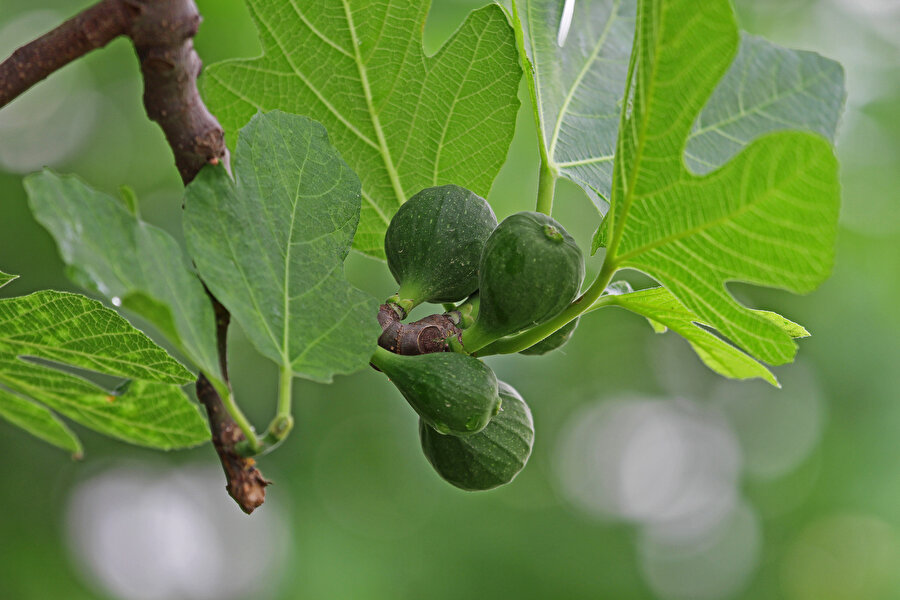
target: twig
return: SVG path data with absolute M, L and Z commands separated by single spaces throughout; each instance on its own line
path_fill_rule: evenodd
M 202 64 L 191 42 L 202 20 L 192 0 L 103 0 L 43 36 L 20 48 L 0 64 L 0 108 L 61 67 L 122 35 L 131 38 L 139 59 L 144 83 L 144 103 L 148 116 L 161 127 L 171 148 L 182 180 L 186 186 L 205 164 L 228 160 L 223 130 L 201 101 L 196 83 Z M 267 481 L 256 468 L 253 459 L 241 457 L 234 447 L 245 438 L 216 390 L 202 373 L 196 383 L 197 397 L 207 410 L 213 442 L 226 474 L 228 492 L 245 512 L 250 513 L 264 502 Z M 230 318 L 226 309 L 210 294 L 216 315 L 218 348 L 223 377 L 227 380 L 226 336 Z
M 131 18 L 125 4 L 119 0 L 103 0 L 39 38 L 18 49 L 0 65 L 0 109 L 32 86 L 72 61 L 93 50 L 104 46 L 117 37 L 127 33 Z
M 205 164 L 226 159 L 223 129 L 206 108 L 199 95 L 195 82 L 202 64 L 191 43 L 201 19 L 193 0 L 103 0 L 53 30 L 17 50 L 6 60 L 0 63 L 0 107 L 4 106 L 31 87 L 67 64 L 123 35 L 131 39 L 137 52 L 144 81 L 144 103 L 149 117 L 161 126 L 173 151 L 178 169 L 184 182 L 188 183 Z
M 237 447 L 246 437 L 226 409 L 221 398 L 209 380 L 201 373 L 196 384 L 197 397 L 206 408 L 212 434 L 212 441 L 225 471 L 227 482 L 226 488 L 229 494 L 248 515 L 265 501 L 265 488 L 270 482 L 265 479 L 256 467 L 254 458 L 242 457 L 237 451 Z M 228 380 L 227 355 L 227 332 L 230 321 L 230 313 L 207 291 L 215 308 L 218 352 L 223 377 Z

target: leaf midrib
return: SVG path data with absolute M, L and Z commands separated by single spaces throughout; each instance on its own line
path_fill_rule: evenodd
M 379 145 L 363 133 L 329 102 L 319 89 L 310 82 L 297 67 L 291 59 L 289 54 L 272 28 L 253 7 L 253 3 L 248 3 L 248 6 L 260 24 L 265 27 L 271 37 L 293 72 L 327 109 L 345 126 L 364 143 L 379 151 Z M 240 97 L 242 96 L 223 83 L 220 78 L 215 78 L 219 83 Z
M 283 367 L 287 367 L 290 363 L 289 352 L 289 338 L 291 318 L 290 307 L 290 281 L 291 253 L 293 245 L 293 238 L 300 197 L 300 189 L 309 156 L 309 146 L 307 146 L 307 152 L 297 178 L 287 240 L 287 246 L 284 253 L 284 263 L 283 308 L 284 319 L 281 354 Z M 287 147 L 283 132 L 280 132 L 283 141 Z
M 637 142 L 631 171 L 626 177 L 625 197 L 622 201 L 622 208 L 623 212 L 621 216 L 615 215 L 615 197 L 611 205 L 611 214 L 619 219 L 614 223 L 615 229 L 612 235 L 605 260 L 609 260 L 611 264 L 619 263 L 619 258 L 615 254 L 621 239 L 634 193 L 634 188 L 646 141 L 646 129 L 650 121 L 648 117 L 649 107 L 646 112 L 634 105 L 631 120 L 632 124 L 635 117 L 635 111 L 641 110 L 642 121 L 637 136 Z M 640 60 L 640 48 L 635 44 L 632 57 L 634 62 L 632 71 L 629 75 L 629 81 L 623 101 L 622 112 L 624 117 L 628 107 L 628 96 L 633 78 L 639 66 Z M 655 75 L 658 67 L 658 61 L 654 60 L 651 65 L 650 73 L 647 79 L 649 83 L 643 101 L 649 105 L 649 100 L 653 95 L 656 79 Z M 657 56 L 659 44 L 659 22 L 653 22 L 654 39 L 653 56 Z M 627 122 L 623 120 L 619 135 L 624 137 L 626 129 Z M 636 15 L 636 23 L 640 24 L 643 20 L 643 10 Z M 640 36 L 636 35 L 639 44 L 643 45 L 643 31 Z M 639 90 L 635 89 L 635 102 Z M 624 157 L 617 156 L 618 160 L 624 161 Z M 643 8 L 644 4 L 640 2 L 639 6 Z M 624 142 L 620 146 L 624 151 Z M 613 192 L 614 197 L 616 189 L 614 185 Z M 637 86 L 641 83 L 639 78 Z
M 450 110 L 445 119 L 440 138 L 438 142 L 432 175 L 432 185 L 437 185 L 440 168 L 440 159 L 447 131 L 451 122 L 453 113 L 459 100 L 459 95 L 462 90 L 475 62 L 473 60 L 468 62 L 464 76 L 459 81 L 453 100 L 450 104 Z M 472 52 L 473 56 L 477 56 L 480 47 L 484 36 L 484 29 L 478 34 L 475 46 Z
M 354 51 L 355 59 L 370 118 L 378 140 L 379 149 L 391 182 L 398 204 L 402 205 L 405 201 L 405 194 L 399 179 L 399 175 L 394 165 L 380 121 L 375 106 L 368 79 L 367 70 L 361 56 L 360 45 L 351 11 L 347 0 L 342 1 Z

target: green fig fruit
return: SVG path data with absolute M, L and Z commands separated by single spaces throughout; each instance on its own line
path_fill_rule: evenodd
M 474 352 L 496 339 L 532 328 L 560 314 L 577 297 L 585 274 L 583 255 L 574 240 L 557 221 L 546 215 L 534 212 L 519 212 L 505 219 L 492 233 L 485 244 L 479 267 L 479 311 L 475 323 L 463 333 L 463 345 L 467 351 Z
M 499 393 L 502 400 L 502 410 L 493 417 L 485 429 L 474 435 L 463 437 L 443 435 L 421 420 L 419 425 L 420 439 L 424 454 L 440 476 L 455 486 L 470 491 L 491 489 L 510 482 L 524 467 L 532 451 L 534 432 L 532 416 L 528 406 L 516 390 L 504 382 L 499 382 Z
M 470 191 L 455 185 L 446 185 L 424 189 L 417 193 L 401 206 L 391 221 L 385 235 L 385 251 L 389 269 L 400 287 L 396 302 L 407 311 L 422 302 L 440 303 L 460 301 L 476 290 L 478 285 L 478 267 L 484 243 L 497 225 L 497 220 L 489 204 L 482 198 Z
M 500 407 L 497 378 L 489 366 L 476 358 L 463 354 L 451 352 L 441 352 L 409 356 L 395 354 L 379 347 L 372 358 L 372 364 L 387 375 L 424 422 L 442 433 L 464 436 L 474 434 L 484 429 Z

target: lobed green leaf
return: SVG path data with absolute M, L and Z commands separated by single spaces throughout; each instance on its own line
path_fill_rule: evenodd
M 684 156 L 687 166 L 696 174 L 706 174 L 724 165 L 756 138 L 771 132 L 794 129 L 816 132 L 833 143 L 846 98 L 843 70 L 839 63 L 812 52 L 792 50 L 775 45 L 762 38 L 743 33 L 737 55 L 697 119 L 689 136 Z
M 750 356 L 704 328 L 709 323 L 704 323 L 698 316 L 685 308 L 666 288 L 657 287 L 619 295 L 605 296 L 605 305 L 619 306 L 647 318 L 657 333 L 662 333 L 670 329 L 685 338 L 699 357 L 710 369 L 723 376 L 735 379 L 745 379 L 760 378 L 776 386 L 780 384 L 768 368 Z M 783 317 L 774 313 L 762 311 L 755 311 L 760 315 L 777 323 L 784 332 L 792 338 L 803 337 L 809 333 L 805 329 Z
M 51 291 L 41 291 L 25 296 L 0 300 L 0 354 L 5 355 L 34 357 L 117 376 L 180 385 L 193 381 L 193 375 L 141 332 L 112 310 L 105 308 L 101 303 L 76 294 Z
M 81 377 L 21 361 L 15 363 L 0 357 L 0 380 L 11 389 L 28 396 L 78 423 L 101 433 L 133 444 L 166 450 L 195 446 L 209 440 L 209 429 L 197 405 L 190 401 L 181 388 L 177 386 L 137 380 L 130 382 L 122 392 L 104 389 Z
M 684 148 L 698 116 L 737 52 L 740 38 L 729 1 L 713 0 L 699 4 L 688 0 L 641 0 L 627 105 L 620 125 L 611 209 L 595 238 L 594 247 L 607 246 L 607 261 L 618 268 L 633 267 L 659 280 L 686 308 L 753 356 L 773 365 L 791 361 L 797 349 L 790 335 L 770 319 L 737 303 L 726 287 L 729 281 L 745 281 L 801 293 L 811 291 L 830 274 L 839 205 L 837 162 L 829 141 L 817 135 L 792 131 L 770 133 L 752 142 L 727 164 L 703 177 L 692 174 L 683 163 Z
M 258 30 L 265 55 L 251 60 L 228 61 L 205 69 L 204 96 L 230 136 L 257 112 L 277 109 L 308 115 L 322 123 L 346 161 L 361 178 L 363 205 L 354 247 L 360 251 L 383 259 L 383 237 L 391 217 L 405 200 L 426 187 L 454 183 L 485 197 L 505 158 L 513 135 L 519 103 L 517 93 L 521 74 L 513 33 L 500 6 L 490 5 L 474 12 L 434 56 L 426 56 L 421 42 L 429 4 L 427 0 L 392 0 L 374 3 L 363 0 L 324 0 L 302 3 L 277 0 L 246 0 Z
M 569 32 L 560 45 L 559 30 L 564 3 L 553 0 L 521 0 L 514 2 L 514 9 L 523 4 L 523 13 L 513 12 L 517 27 L 521 30 L 525 52 L 533 73 L 533 101 L 544 153 L 550 168 L 581 186 L 602 213 L 606 212 L 611 191 L 616 142 L 635 24 L 636 0 L 578 0 Z M 788 129 L 801 129 L 816 132 L 833 141 L 845 98 L 843 71 L 838 63 L 814 53 L 782 48 L 759 37 L 743 34 L 737 55 L 694 123 L 683 156 L 690 170 L 703 175 L 725 164 L 752 141 L 767 133 Z

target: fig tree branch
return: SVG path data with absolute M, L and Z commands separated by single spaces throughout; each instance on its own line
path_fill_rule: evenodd
M 174 153 L 176 164 L 183 181 L 188 183 L 206 163 L 223 160 L 226 155 L 223 130 L 201 101 L 195 82 L 201 68 L 201 62 L 191 43 L 201 20 L 193 0 L 103 0 L 48 33 L 18 49 L 0 65 L 0 107 L 4 106 L 31 87 L 65 65 L 95 49 L 102 47 L 119 36 L 130 37 L 139 59 L 144 82 L 144 103 L 149 117 L 161 126 Z
M 46 34 L 18 49 L 0 64 L 0 109 L 31 87 L 74 60 L 120 36 L 128 37 L 132 42 L 139 60 L 144 86 L 143 100 L 148 116 L 161 127 L 172 150 L 177 168 L 186 186 L 205 164 L 228 161 L 223 129 L 201 101 L 196 82 L 203 65 L 191 42 L 202 20 L 193 0 L 102 0 Z M 246 438 L 213 385 L 201 373 L 196 386 L 198 398 L 207 410 L 214 445 L 226 474 L 228 491 L 243 510 L 249 513 L 263 503 L 267 482 L 255 467 L 254 459 L 241 456 L 236 447 Z M 223 375 L 227 383 L 226 342 L 229 317 L 227 310 L 210 294 L 217 320 L 218 351 Z
M 196 384 L 197 397 L 206 409 L 212 434 L 212 441 L 224 469 L 227 481 L 226 488 L 229 494 L 248 515 L 265 501 L 265 488 L 270 482 L 265 479 L 256 467 L 254 458 L 243 456 L 238 449 L 246 439 L 241 429 L 226 408 L 223 400 L 210 381 L 201 373 Z M 207 290 L 215 308 L 218 352 L 222 376 L 228 381 L 227 350 L 227 332 L 230 321 L 230 314 Z
M 48 33 L 16 50 L 10 57 L 0 64 L 0 109 L 31 87 L 65 65 L 93 50 L 104 46 L 117 37 L 126 34 L 130 19 L 124 3 L 118 0 L 103 0 L 74 17 Z

